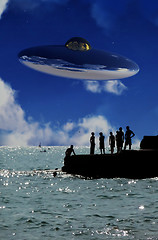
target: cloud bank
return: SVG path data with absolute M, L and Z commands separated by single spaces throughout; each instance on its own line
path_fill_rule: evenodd
M 111 131 L 115 133 L 116 128 L 109 123 L 105 116 L 99 115 L 87 116 L 78 120 L 79 121 L 73 122 L 69 121 L 62 125 L 57 127 L 56 126 L 52 127 L 50 123 L 46 123 L 42 126 L 39 122 L 33 121 L 31 117 L 26 119 L 25 113 L 21 106 L 17 103 L 16 98 L 16 92 L 7 84 L 0 78 L 0 145 L 15 146 L 30 146 L 38 145 L 40 141 L 44 145 L 70 145 L 72 144 L 76 146 L 89 146 L 89 138 L 92 131 L 96 132 L 96 142 L 98 147 L 98 136 L 99 132 L 103 132 L 106 138 L 106 146 L 108 146 L 108 140 L 109 132 Z M 139 146 L 139 141 L 137 138 L 135 141 L 135 146 Z
M 77 145 L 89 145 L 89 137 L 91 132 L 94 131 L 98 133 L 101 131 L 108 135 L 109 131 L 113 129 L 113 128 L 104 116 L 92 116 L 79 119 L 77 122 L 68 122 L 58 127 L 51 128 L 50 123 L 43 124 L 42 126 L 39 122 L 33 121 L 31 117 L 26 119 L 25 113 L 21 106 L 17 103 L 16 98 L 16 92 L 7 84 L 0 78 L 0 145 L 5 145 L 16 146 L 18 145 L 23 146 L 32 145 L 36 145 L 40 142 L 45 145 L 68 145 L 72 144 Z
M 47 142 L 49 140 L 50 134 L 49 136 L 50 131 L 49 124 L 45 124 L 44 128 L 40 128 L 39 123 L 35 122 L 31 122 L 25 120 L 25 113 L 19 104 L 15 101 L 16 92 L 8 85 L 1 79 L 0 80 L 0 128 L 1 132 L 0 137 L 0 144 L 3 145 L 12 145 L 10 146 L 20 145 L 24 146 L 33 144 L 35 140 L 35 136 L 39 136 L 38 137 L 37 139 L 42 138 Z M 46 138 L 45 140 L 45 136 L 47 136 Z

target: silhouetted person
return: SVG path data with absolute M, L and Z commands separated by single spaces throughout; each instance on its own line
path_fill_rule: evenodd
M 131 149 L 131 147 L 132 143 L 131 138 L 135 136 L 135 135 L 132 130 L 130 130 L 129 126 L 126 127 L 125 140 L 125 144 L 124 149 L 126 149 L 126 146 L 129 145 L 129 149 Z
M 122 150 L 124 141 L 124 132 L 122 130 L 122 126 L 121 128 L 120 126 L 119 131 L 117 131 L 116 138 L 117 147 L 117 151 L 118 153 Z
M 102 149 L 104 154 L 105 154 L 104 140 L 106 138 L 104 137 L 102 132 L 100 132 L 99 135 L 100 135 L 99 140 L 99 147 L 102 155 Z
M 111 152 L 111 154 L 113 154 L 115 145 L 115 137 L 112 132 L 110 132 L 109 141 L 110 148 Z
M 94 132 L 91 133 L 90 142 L 90 154 L 93 155 L 94 155 L 95 145 L 95 138 L 94 134 L 95 136 Z
M 71 156 L 71 152 L 72 153 L 75 155 L 76 155 L 73 148 L 73 145 L 71 145 L 70 148 L 67 149 L 65 153 L 66 158 L 67 157 Z

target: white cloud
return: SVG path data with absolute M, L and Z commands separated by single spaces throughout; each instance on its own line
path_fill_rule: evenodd
M 71 139 L 72 142 L 77 145 L 89 145 L 89 141 L 90 135 L 92 131 L 96 133 L 98 136 L 99 132 L 103 132 L 105 135 L 109 135 L 109 130 L 110 132 L 113 128 L 111 125 L 104 116 L 100 115 L 98 116 L 92 116 L 83 118 L 79 120 L 77 124 L 78 128 L 78 130 Z
M 102 130 L 106 135 L 112 127 L 108 122 L 106 118 L 102 116 L 94 116 L 82 118 L 75 122 L 69 121 L 63 125 L 58 127 L 51 128 L 50 123 L 46 123 L 42 127 L 39 122 L 34 122 L 31 117 L 27 118 L 30 120 L 25 120 L 25 112 L 21 107 L 16 101 L 15 95 L 15 91 L 7 84 L 0 78 L 0 128 L 1 132 L 0 143 L 2 145 L 9 145 L 13 146 L 18 145 L 22 146 L 33 145 L 38 145 L 39 141 L 46 145 L 52 144 L 57 145 L 68 145 L 72 144 L 77 145 L 89 145 L 89 141 L 90 133 L 93 131 L 98 133 Z
M 100 93 L 102 91 L 101 86 L 98 81 L 85 81 L 84 84 L 86 90 L 91 92 L 94 93 Z
M 0 0 L 0 18 L 1 18 L 4 11 L 6 10 L 8 2 L 10 1 L 6 0 Z
M 127 87 L 120 81 L 118 80 L 114 80 L 112 81 L 105 81 L 101 82 L 97 81 L 86 81 L 84 82 L 84 86 L 86 90 L 91 92 L 94 93 L 108 92 L 112 93 L 116 95 L 121 95 L 126 89 L 127 91 Z
M 107 81 L 104 86 L 104 90 L 108 92 L 110 92 L 117 95 L 121 95 L 125 89 L 126 91 L 127 89 L 127 88 L 122 82 L 118 80 L 113 80 L 115 81 Z
M 16 102 L 15 97 L 15 91 L 1 79 L 0 80 L 0 128 L 2 132 L 0 142 L 1 140 L 0 144 L 5 145 L 26 145 L 33 144 L 33 141 L 36 135 L 38 142 L 38 139 L 44 138 L 47 143 L 50 138 L 51 134 L 51 130 L 48 124 L 45 125 L 43 129 L 40 127 L 38 122 L 29 122 L 25 120 L 25 113 L 19 104 Z
M 33 121 L 32 117 L 25 118 L 25 112 L 21 107 L 16 101 L 15 94 L 16 92 L 7 84 L 0 78 L 0 145 L 18 146 L 37 145 L 42 141 L 42 145 L 71 145 L 80 146 L 89 145 L 89 141 L 90 135 L 92 131 L 96 133 L 96 141 L 98 147 L 98 136 L 99 132 L 103 132 L 106 137 L 106 146 L 108 146 L 108 140 L 109 132 L 111 131 L 115 133 L 115 127 L 111 125 L 105 117 L 101 115 L 85 116 L 87 117 L 82 118 L 75 122 L 71 121 L 67 121 L 65 124 L 51 127 L 50 123 L 46 123 L 42 125 L 38 122 Z
M 105 133 L 107 133 L 111 128 L 111 126 L 105 118 L 101 115 L 97 116 L 95 116 L 87 117 L 83 118 L 78 124 L 78 126 L 82 128 L 86 132 L 90 132 L 94 131 L 97 132 L 101 132 L 101 131 Z
M 118 28 L 118 21 L 120 16 L 124 14 L 127 10 L 127 7 L 129 3 L 130 2 L 126 0 L 116 1 L 114 2 L 110 0 L 89 0 L 89 1 L 91 5 L 91 15 L 92 17 L 95 21 L 97 25 L 103 29 L 105 34 L 107 35 L 112 34 L 113 29 L 117 26 Z
M 63 127 L 63 129 L 67 132 L 68 132 L 74 129 L 75 125 L 73 122 L 67 122 Z
M 113 22 L 113 18 L 112 14 L 103 7 L 103 4 L 99 4 L 99 1 L 96 1 L 96 2 L 92 4 L 91 11 L 92 16 L 95 20 L 98 26 L 102 27 L 103 29 L 108 30 L 112 27 Z
M 15 93 L 10 86 L 6 84 L 0 79 L 0 128 L 6 130 L 24 129 L 25 128 L 24 113 L 22 109 L 15 101 Z

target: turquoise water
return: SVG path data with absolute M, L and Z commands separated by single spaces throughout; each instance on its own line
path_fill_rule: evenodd
M 0 152 L 0 239 L 9 240 L 30 240 L 75 239 L 82 239 L 86 240 L 95 239 L 143 239 L 154 240 L 158 239 L 158 178 L 142 180 L 120 179 L 109 179 L 87 180 L 61 173 L 54 177 L 52 171 L 44 171 L 44 169 L 52 169 L 63 166 L 63 160 L 66 147 L 55 147 L 45 148 L 47 152 L 40 152 L 40 148 L 35 147 L 19 148 L 0 147 Z M 85 147 L 75 149 L 77 154 L 89 153 L 89 149 Z

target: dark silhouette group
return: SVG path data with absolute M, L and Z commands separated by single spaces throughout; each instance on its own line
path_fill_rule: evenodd
M 129 125 L 128 127 L 127 125 L 125 135 L 122 129 L 122 127 L 121 126 L 117 132 L 116 130 L 116 134 L 114 137 L 114 135 L 111 131 L 110 134 L 109 139 L 109 143 L 111 154 L 115 153 L 114 152 L 115 144 L 116 142 L 117 152 L 118 153 L 120 153 L 122 151 L 123 145 L 124 143 L 124 150 L 126 150 L 126 148 L 129 144 L 129 150 L 131 150 L 132 140 L 131 140 L 135 135 L 133 131 L 132 130 L 131 131 Z M 101 131 L 99 134 L 99 146 L 100 152 L 101 154 L 105 154 L 105 145 L 104 143 L 105 137 Z M 95 149 L 95 133 L 93 132 L 91 133 L 90 142 L 90 154 L 93 155 L 94 155 Z M 66 150 L 65 155 L 67 157 L 71 156 L 72 152 L 75 156 L 76 155 L 73 148 L 73 145 L 72 145 Z
M 100 132 L 99 135 L 100 135 L 99 140 L 99 147 L 101 154 L 104 153 L 105 155 L 105 151 L 104 140 L 105 138 L 102 132 Z M 90 142 L 90 154 L 93 155 L 95 150 L 95 136 L 94 132 L 91 133 Z
M 126 148 L 129 144 L 129 149 L 131 149 L 132 142 L 131 138 L 135 136 L 134 132 L 131 130 L 130 129 L 127 125 L 125 135 L 122 129 L 122 127 L 121 126 L 117 132 L 116 130 L 116 134 L 114 137 L 114 135 L 111 131 L 110 134 L 109 139 L 109 143 L 111 154 L 115 153 L 114 152 L 115 144 L 116 142 L 117 152 L 117 153 L 121 152 L 124 144 L 124 150 L 126 150 Z M 102 132 L 100 132 L 99 135 L 99 147 L 101 154 L 105 154 L 105 149 L 104 140 L 105 138 Z M 95 133 L 93 132 L 91 133 L 90 142 L 90 154 L 93 155 L 95 150 Z

